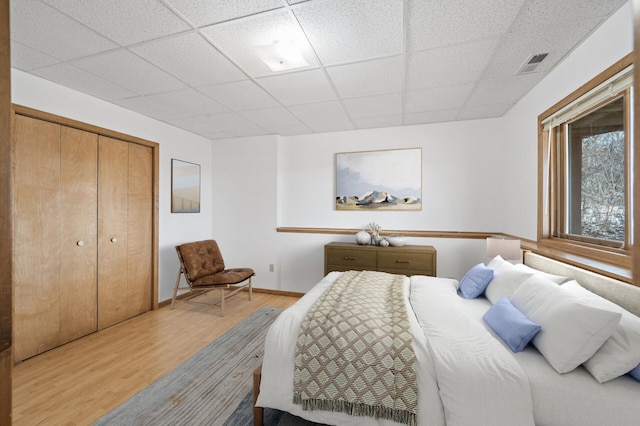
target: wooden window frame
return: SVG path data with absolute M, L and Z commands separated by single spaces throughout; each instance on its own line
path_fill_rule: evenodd
M 634 154 L 631 150 L 631 138 L 634 131 L 625 131 L 626 157 L 625 171 L 627 182 L 626 189 L 626 220 L 625 241 L 623 247 L 615 247 L 598 240 L 580 237 L 567 238 L 555 236 L 564 232 L 564 220 L 566 212 L 564 185 L 557 180 L 564 178 L 566 159 L 565 149 L 558 149 L 558 140 L 563 141 L 565 136 L 565 125 L 560 125 L 547 130 L 543 124 L 552 116 L 570 104 L 583 97 L 595 88 L 633 64 L 633 54 L 629 54 L 541 114 L 538 118 L 538 222 L 536 250 L 542 254 L 560 259 L 588 269 L 626 281 L 631 283 L 632 252 L 630 243 L 633 201 L 631 190 L 631 159 Z M 631 129 L 632 100 L 631 89 L 625 89 L 625 130 Z M 603 105 L 599 103 L 585 111 L 583 115 Z M 554 135 L 549 132 L 560 133 Z

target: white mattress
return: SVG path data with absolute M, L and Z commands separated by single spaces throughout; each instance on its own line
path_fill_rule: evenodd
M 640 383 L 625 376 L 600 385 L 583 367 L 562 375 L 557 374 L 535 348 L 530 345 L 522 352 L 514 354 L 507 348 L 507 352 L 515 358 L 529 380 L 535 424 L 539 426 L 554 425 L 562 426 L 617 425 L 640 425 Z M 305 412 L 292 403 L 293 377 L 293 360 L 295 349 L 295 339 L 291 339 L 291 335 L 297 336 L 297 332 L 306 312 L 317 298 L 336 277 L 338 273 L 331 273 L 326 277 L 299 301 L 279 317 L 271 328 L 267 337 L 261 389 L 257 405 L 279 409 L 319 423 L 347 425 L 390 425 L 395 423 L 363 417 L 350 417 L 341 413 L 317 412 Z M 418 411 L 418 421 L 420 425 L 446 425 L 443 406 L 438 397 L 438 388 L 434 381 L 435 373 L 430 362 L 419 362 L 430 354 L 422 349 L 425 338 L 415 317 L 410 315 L 412 332 L 416 341 L 416 355 L 420 368 L 417 373 L 420 397 Z M 482 316 L 492 304 L 483 298 L 469 300 L 461 298 L 461 302 L 471 318 L 478 322 L 506 347 L 482 320 Z M 419 278 L 432 280 L 432 286 L 447 280 L 441 278 Z

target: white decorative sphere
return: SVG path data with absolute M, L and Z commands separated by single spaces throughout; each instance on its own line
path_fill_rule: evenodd
M 370 244 L 371 240 L 371 237 L 369 233 L 363 230 L 356 233 L 356 240 L 357 244 L 362 245 Z

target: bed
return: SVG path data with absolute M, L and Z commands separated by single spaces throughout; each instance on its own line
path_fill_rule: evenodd
M 482 295 L 474 298 L 461 297 L 458 280 L 420 276 L 407 277 L 403 285 L 415 356 L 415 375 L 417 394 L 415 424 L 420 425 L 578 425 L 637 425 L 640 418 L 640 382 L 627 374 L 613 373 L 609 361 L 590 364 L 619 331 L 622 317 L 634 327 L 640 323 L 640 289 L 633 286 L 531 253 L 525 253 L 525 265 L 514 266 L 495 258 L 488 266 L 495 273 Z M 331 272 L 294 305 L 282 313 L 269 330 L 266 341 L 256 406 L 274 408 L 317 423 L 347 425 L 397 425 L 395 421 L 370 415 L 350 415 L 343 412 L 318 409 L 302 409 L 303 405 L 293 402 L 296 347 L 299 332 L 308 310 L 343 273 Z M 537 294 L 527 294 L 527 287 L 541 289 L 550 282 L 555 284 L 547 289 L 553 292 L 558 287 L 583 287 L 600 299 L 582 298 L 578 305 L 598 317 L 597 334 L 584 338 L 576 331 L 567 336 L 554 334 L 556 326 L 547 328 L 547 318 L 536 310 L 547 302 L 536 302 Z M 542 324 L 542 330 L 533 339 L 540 339 L 539 345 L 528 344 L 516 352 L 483 317 L 496 311 L 504 294 Z M 568 359 L 564 352 L 575 345 L 596 346 L 594 348 L 579 347 L 579 356 L 590 350 L 588 360 L 574 367 L 578 354 L 572 353 Z M 629 340 L 632 348 L 638 349 L 640 334 L 627 333 L 622 340 Z M 623 362 L 640 364 L 640 351 L 633 350 L 632 359 Z M 617 308 L 599 306 L 603 299 Z M 580 327 L 589 327 L 589 321 L 580 320 Z M 567 344 L 557 345 L 558 338 L 567 339 Z M 563 317 L 561 328 L 572 321 Z

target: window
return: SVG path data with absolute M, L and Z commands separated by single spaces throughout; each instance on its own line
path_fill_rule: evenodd
M 568 254 L 584 256 L 613 265 L 630 268 L 630 251 L 632 243 L 632 133 L 632 88 L 633 74 L 631 58 L 629 55 L 544 113 L 539 118 L 540 164 L 539 184 L 540 188 L 538 245 Z
M 567 162 L 564 166 L 566 177 L 566 223 L 559 229 L 566 230 L 565 238 L 582 238 L 598 243 L 623 247 L 625 243 L 626 214 L 627 206 L 625 175 L 626 151 L 624 121 L 624 96 L 614 100 L 572 122 L 566 124 L 567 130 L 566 147 Z

